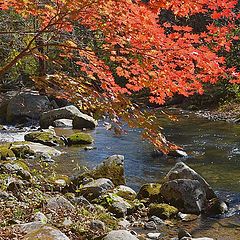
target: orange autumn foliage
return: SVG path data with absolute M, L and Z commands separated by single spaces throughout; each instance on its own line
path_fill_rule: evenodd
M 236 6 L 237 0 L 202 0 L 196 1 L 188 0 L 184 1 L 176 0 L 171 1 L 163 0 L 142 1 L 138 0 L 57 0 L 0 0 L 1 11 L 6 11 L 10 9 L 23 17 L 27 19 L 32 16 L 37 17 L 40 24 L 40 28 L 19 55 L 4 65 L 0 70 L 0 74 L 6 72 L 20 59 L 32 54 L 39 57 L 38 46 L 34 45 L 34 40 L 48 31 L 60 36 L 69 33 L 73 37 L 56 42 L 54 38 L 46 38 L 43 42 L 43 48 L 54 47 L 59 51 L 59 59 L 69 59 L 79 66 L 79 76 L 70 76 L 65 72 L 56 71 L 53 78 L 35 78 L 37 84 L 43 84 L 50 89 L 49 82 L 54 86 L 59 88 L 59 95 L 74 99 L 84 97 L 86 104 L 92 103 L 110 116 L 119 116 L 134 126 L 139 126 L 147 129 L 144 133 L 145 137 L 149 139 L 159 148 L 164 150 L 175 146 L 168 143 L 159 132 L 159 126 L 154 127 L 153 120 L 150 116 L 146 117 L 145 113 L 139 114 L 134 114 L 136 107 L 126 96 L 144 89 L 148 89 L 150 102 L 162 104 L 175 94 L 181 94 L 187 96 L 197 93 L 203 94 L 203 83 L 215 83 L 221 79 L 228 79 L 239 82 L 239 74 L 234 67 L 228 68 L 223 53 L 229 52 L 233 41 L 238 40 L 235 31 L 239 17 Z M 204 31 L 198 33 L 190 26 L 180 24 L 173 21 L 166 21 L 160 24 L 158 14 L 163 10 L 172 12 L 176 18 L 188 18 L 197 14 L 203 14 L 209 18 Z M 100 32 L 100 36 L 93 39 L 102 43 L 100 47 L 96 48 L 82 45 L 73 35 L 76 25 L 80 25 L 93 32 Z M 46 50 L 41 58 L 48 59 Z M 124 79 L 123 85 L 115 78 Z

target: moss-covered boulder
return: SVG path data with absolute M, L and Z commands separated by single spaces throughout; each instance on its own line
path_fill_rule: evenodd
M 124 166 L 124 156 L 120 155 L 113 155 L 109 157 L 108 157 L 91 172 L 91 177 L 96 178 L 101 178 L 99 177 L 107 178 L 111 179 L 111 180 L 116 186 L 120 185 L 124 185 L 126 183 L 125 179 Z
M 23 240 L 35 240 L 39 239 L 52 240 L 69 240 L 69 238 L 63 233 L 59 230 L 50 226 L 42 226 L 40 228 L 30 232 L 26 235 L 24 236 Z
M 14 158 L 16 157 L 13 151 L 10 149 L 9 148 L 7 145 L 4 145 L 0 146 L 0 159 L 3 160 L 7 160 L 9 158 Z
M 11 147 L 11 151 L 12 150 L 16 157 L 21 158 L 25 158 L 29 156 L 34 156 L 35 154 L 35 152 L 27 145 L 12 145 Z
M 176 216 L 178 212 L 178 209 L 174 207 L 164 203 L 159 204 L 152 203 L 149 207 L 149 216 L 156 216 L 161 218 L 164 219 L 172 218 Z
M 40 143 L 48 146 L 52 146 L 63 145 L 64 143 L 59 137 L 55 135 L 51 132 L 31 132 L 33 133 L 29 133 L 24 136 L 25 141 L 35 142 L 36 143 Z
M 90 134 L 85 133 L 81 132 L 73 134 L 69 137 L 68 137 L 67 141 L 68 139 L 68 144 L 70 145 L 74 145 L 89 144 L 93 143 L 93 140 Z
M 119 196 L 127 200 L 134 200 L 136 197 L 136 192 L 134 190 L 127 186 L 123 185 L 120 185 L 114 189 L 114 193 Z
M 161 189 L 161 184 L 157 183 L 149 183 L 142 185 L 142 186 L 139 191 L 137 195 L 137 198 L 140 200 L 146 200 L 150 202 L 155 202 L 160 201 L 160 194 L 159 196 Z
M 129 214 L 130 214 L 134 211 L 134 207 L 135 207 L 134 203 L 130 201 L 128 201 L 117 195 L 112 193 L 107 193 L 102 196 L 97 200 L 98 202 L 99 203 L 105 207 L 112 213 L 117 217 L 124 217 Z

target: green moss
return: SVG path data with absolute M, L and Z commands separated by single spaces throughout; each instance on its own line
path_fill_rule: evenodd
M 90 173 L 90 176 L 94 178 L 94 179 L 101 178 L 107 178 L 111 180 L 116 186 L 125 184 L 124 171 L 124 167 L 114 162 L 111 162 L 111 164 L 104 163 L 100 164 L 97 168 Z
M 167 204 L 162 203 L 160 204 L 150 204 L 149 209 L 149 215 L 152 216 L 154 216 L 153 215 L 164 219 L 171 218 L 176 216 L 178 212 L 178 209 L 174 207 Z
M 30 156 L 34 156 L 35 154 L 33 150 L 30 150 L 32 149 L 28 146 L 26 145 L 13 145 L 11 148 L 11 149 L 14 153 L 16 157 L 23 158 L 24 158 L 28 155 Z
M 39 143 L 44 144 L 48 146 L 62 145 L 64 144 L 62 140 L 57 136 L 56 136 L 50 132 L 31 132 L 33 133 L 29 133 L 24 136 L 25 141 L 27 141 Z
M 157 183 L 147 183 L 149 184 L 144 184 L 140 189 L 137 195 L 137 198 L 141 200 L 144 199 L 149 199 L 150 202 L 154 202 L 159 200 L 159 197 L 161 188 L 161 184 Z
M 53 176 L 49 177 L 49 179 L 48 180 L 55 185 L 61 186 L 63 187 L 69 184 L 70 182 L 70 178 L 66 175 L 56 174 Z
M 10 149 L 9 150 L 8 145 L 4 145 L 0 146 L 0 159 L 2 160 L 6 160 L 8 158 L 14 158 L 15 156 L 14 152 Z
M 69 145 L 87 144 L 91 144 L 93 141 L 92 137 L 91 136 L 91 135 L 84 133 L 76 133 L 72 135 L 68 138 L 68 141 Z
M 16 164 L 22 168 L 22 169 L 27 171 L 30 172 L 30 168 L 28 166 L 25 162 L 20 160 L 17 160 L 12 163 Z

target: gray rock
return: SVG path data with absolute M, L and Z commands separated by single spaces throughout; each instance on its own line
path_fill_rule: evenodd
M 71 119 L 57 119 L 59 120 L 55 120 L 52 125 L 55 127 L 60 128 L 72 128 L 73 124 L 73 120 Z
M 38 155 L 47 154 L 52 157 L 58 156 L 62 153 L 60 151 L 55 149 L 55 148 L 38 143 L 28 142 L 22 142 L 20 143 L 13 143 L 14 146 L 28 146 L 34 153 Z
M 147 222 L 144 224 L 144 228 L 148 230 L 156 230 L 157 228 L 157 226 L 155 222 L 154 221 L 151 221 Z
M 70 240 L 66 235 L 59 230 L 50 226 L 43 226 L 35 230 L 30 232 L 26 235 L 24 236 L 23 240 L 28 240 L 43 239 L 60 240 Z
M 76 209 L 75 208 L 71 203 L 71 202 L 62 196 L 56 196 L 58 197 L 54 197 L 50 198 L 47 202 L 47 206 L 46 207 L 51 210 L 54 211 L 64 210 L 68 210 L 72 211 Z
M 138 238 L 130 233 L 129 231 L 125 230 L 115 230 L 110 232 L 102 239 L 105 240 L 137 240 Z
M 44 216 L 46 215 L 41 212 L 36 212 L 38 213 L 35 213 L 34 217 L 34 221 L 37 222 L 39 222 L 43 224 L 46 224 L 47 222 L 48 221 L 46 216 Z
M 113 213 L 117 217 L 125 217 L 128 213 L 128 209 L 131 209 L 131 205 L 129 204 L 125 201 L 116 201 L 114 202 L 113 202 L 109 208 L 109 211 Z
M 94 129 L 97 125 L 97 121 L 90 116 L 86 114 L 84 114 L 80 112 L 80 113 L 75 116 L 74 115 L 73 122 L 73 128 L 76 129 Z
M 108 157 L 92 171 L 92 177 L 97 178 L 102 177 L 111 179 L 111 180 L 116 186 L 125 184 L 124 162 L 124 156 L 122 155 L 113 155 L 109 157 Z
M 119 225 L 120 229 L 125 229 L 125 230 L 129 228 L 131 224 L 128 220 L 124 219 L 118 222 L 118 227 Z
M 78 205 L 83 206 L 88 206 L 92 204 L 87 200 L 87 199 L 82 196 L 78 196 L 80 197 L 74 197 L 73 202 Z
M 154 239 L 155 240 L 160 239 L 161 233 L 147 233 L 147 237 L 150 239 Z
M 38 92 L 30 91 L 32 92 L 22 92 L 13 97 L 9 102 L 7 108 L 7 117 L 6 119 L 8 123 L 19 123 L 26 122 L 26 120 L 30 119 L 34 119 L 38 120 L 40 118 L 40 114 L 51 109 L 51 104 L 49 100 L 46 96 L 41 95 L 40 96 Z
M 155 224 L 160 225 L 165 225 L 165 222 L 160 218 L 156 216 L 151 216 L 149 219 L 149 221 L 153 221 Z
M 178 208 L 181 212 L 186 213 L 199 214 L 206 209 L 207 203 L 206 194 L 205 190 L 198 180 L 184 179 L 176 179 L 178 180 L 174 180 L 164 183 L 161 188 L 161 194 L 166 202 L 168 202 L 172 205 Z
M 176 163 L 176 165 L 169 171 L 164 180 L 165 181 L 169 181 L 179 179 L 185 179 L 198 180 L 201 185 L 204 189 L 205 190 L 207 199 L 217 198 L 216 197 L 216 195 L 210 186 L 203 177 L 202 177 L 192 169 L 182 162 L 178 162 L 180 163 Z
M 87 115 L 82 113 L 78 108 L 72 105 L 68 106 L 56 109 L 46 112 L 44 112 L 41 116 L 40 120 L 40 124 L 41 128 L 48 128 L 49 126 L 53 125 L 54 121 L 60 119 L 68 119 L 73 120 L 72 125 L 73 123 L 73 128 L 80 129 L 86 128 L 90 128 L 91 129 L 96 127 L 97 123 L 93 118 Z
M 32 222 L 21 224 L 16 225 L 16 227 L 27 233 L 37 230 L 45 225 L 46 224 L 44 224 L 39 221 L 35 221 L 33 222 Z
M 114 193 L 123 198 L 129 200 L 133 200 L 135 199 L 137 194 L 136 193 L 133 189 L 127 186 L 123 185 L 121 185 L 117 186 L 114 190 Z
M 95 180 L 94 180 L 89 183 L 85 184 L 80 190 L 79 188 L 79 194 L 86 198 L 86 199 L 91 200 L 92 200 L 99 197 L 101 195 L 109 190 L 113 189 L 114 186 L 111 180 L 109 179 L 104 178 L 100 178 Z
M 105 230 L 106 228 L 106 227 L 105 223 L 99 220 L 93 220 L 90 224 L 90 228 L 94 230 Z
M 40 126 L 45 129 L 53 125 L 54 121 L 60 119 L 68 119 L 72 120 L 77 114 L 81 113 L 79 109 L 76 107 L 72 105 L 68 106 L 67 106 L 60 108 L 55 109 L 42 113 L 42 114 L 40 118 Z
M 181 239 L 185 237 L 190 238 L 192 237 L 190 233 L 189 234 L 186 230 L 182 229 L 179 229 L 178 234 L 178 238 Z

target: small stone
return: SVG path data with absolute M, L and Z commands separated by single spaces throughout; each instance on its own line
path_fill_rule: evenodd
M 81 206 L 91 205 L 91 204 L 87 199 L 82 196 L 78 197 L 75 197 L 73 200 L 74 203 Z
M 18 179 L 13 178 L 9 179 L 9 180 L 7 188 L 8 191 L 17 192 L 22 188 L 23 188 L 24 184 L 24 182 Z
M 178 238 L 181 239 L 185 237 L 190 238 L 192 237 L 190 233 L 189 234 L 186 230 L 182 229 L 179 229 L 178 234 Z
M 137 195 L 135 191 L 129 187 L 124 185 L 120 185 L 114 189 L 114 193 L 123 198 L 129 200 L 134 200 L 136 196 Z
M 105 240 L 138 240 L 138 238 L 130 233 L 129 231 L 125 230 L 114 230 L 110 232 L 102 239 Z
M 47 217 L 41 212 L 37 212 L 34 216 L 34 221 L 39 222 L 43 223 L 41 224 L 46 224 L 47 222 Z
M 161 234 L 162 233 L 148 233 L 147 236 L 149 239 L 153 239 L 156 240 L 160 238 Z
M 105 223 L 99 220 L 93 220 L 90 224 L 90 228 L 94 230 L 105 230 L 106 228 Z
M 178 215 L 179 218 L 183 221 L 187 222 L 196 220 L 199 216 L 194 214 L 186 214 L 179 212 Z
M 64 227 L 68 227 L 72 225 L 73 223 L 71 219 L 69 218 L 65 218 L 62 224 Z
M 148 230 L 156 230 L 157 228 L 157 226 L 155 222 L 154 221 L 151 221 L 147 222 L 144 224 L 144 228 Z
M 76 208 L 71 204 L 71 202 L 62 196 L 58 196 L 56 197 L 50 198 L 47 203 L 47 208 L 54 211 L 61 210 L 68 210 L 72 211 Z
M 118 222 L 118 226 L 122 229 L 123 229 L 127 230 L 128 228 L 128 226 L 129 228 L 131 224 L 128 220 L 124 219 Z
M 160 218 L 156 216 L 151 216 L 149 219 L 149 221 L 152 221 L 156 223 L 154 224 L 160 225 L 164 225 L 165 224 L 163 220 Z

